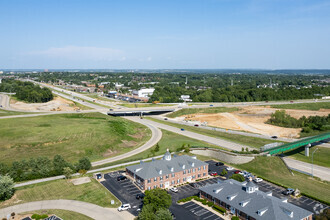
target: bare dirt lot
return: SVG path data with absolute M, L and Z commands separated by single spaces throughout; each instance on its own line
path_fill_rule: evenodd
M 42 111 L 40 112 L 49 111 L 72 111 L 77 110 L 77 106 L 76 108 L 74 102 L 64 99 L 60 97 L 55 97 L 53 100 L 45 103 L 26 103 L 18 101 L 11 99 L 10 104 L 11 107 L 18 110 L 25 111 Z
M 270 118 L 272 113 L 280 109 L 271 108 L 268 106 L 249 106 L 241 108 L 239 111 L 229 113 L 225 113 L 207 114 L 202 113 L 188 115 L 178 118 L 178 120 L 185 120 L 198 121 L 202 123 L 205 122 L 210 126 L 219 127 L 227 129 L 238 130 L 267 135 L 273 136 L 274 135 L 281 137 L 287 137 L 292 138 L 299 137 L 300 129 L 289 128 L 285 128 L 267 124 L 265 122 Z M 330 112 L 330 110 L 320 109 L 319 111 L 301 110 L 287 109 L 286 113 L 292 116 L 292 117 L 299 118 L 303 116 L 327 116 Z

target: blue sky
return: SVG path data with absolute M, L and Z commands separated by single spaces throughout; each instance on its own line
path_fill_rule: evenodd
M 13 68 L 111 68 L 247 68 L 288 69 L 299 68 L 330 69 L 330 1 L 318 0 L 182 0 L 155 0 L 151 1 L 137 0 L 88 0 L 0 0 L 0 69 Z

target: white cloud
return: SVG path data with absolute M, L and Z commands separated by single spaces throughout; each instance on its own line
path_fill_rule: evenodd
M 122 61 L 126 60 L 126 58 L 123 51 L 116 49 L 109 48 L 89 47 L 69 46 L 65 46 L 67 47 L 62 47 L 58 48 L 52 47 L 46 50 L 42 51 L 38 51 L 30 52 L 29 55 L 40 55 L 47 56 L 53 58 L 57 58 L 71 60 L 76 60 L 81 61 L 85 60 L 94 61 Z

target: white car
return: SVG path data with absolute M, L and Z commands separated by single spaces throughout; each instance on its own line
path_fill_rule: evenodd
M 229 171 L 234 170 L 234 168 L 232 167 L 227 167 L 226 170 Z
M 254 181 L 257 182 L 262 182 L 264 180 L 261 178 L 255 178 Z
M 245 174 L 241 171 L 237 174 L 243 175 Z
M 175 187 L 169 189 L 172 190 L 170 191 L 177 193 L 178 191 L 179 190 Z
M 122 204 L 122 206 L 118 207 L 118 211 L 123 211 L 127 210 L 131 208 L 131 205 L 129 204 Z

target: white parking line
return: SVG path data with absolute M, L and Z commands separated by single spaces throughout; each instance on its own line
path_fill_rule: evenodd
M 214 215 L 216 214 L 212 213 L 213 214 L 207 217 L 203 218 L 203 220 L 205 220 L 211 217 L 216 216 Z
M 316 202 L 314 201 L 313 201 L 310 203 L 306 205 L 310 205 Z
M 194 213 L 196 214 L 194 215 L 201 216 L 209 212 L 209 211 L 205 209 L 202 209 L 200 210 Z
M 187 206 L 184 207 L 187 208 L 195 205 L 197 204 L 191 203 L 193 204 L 190 204 Z

